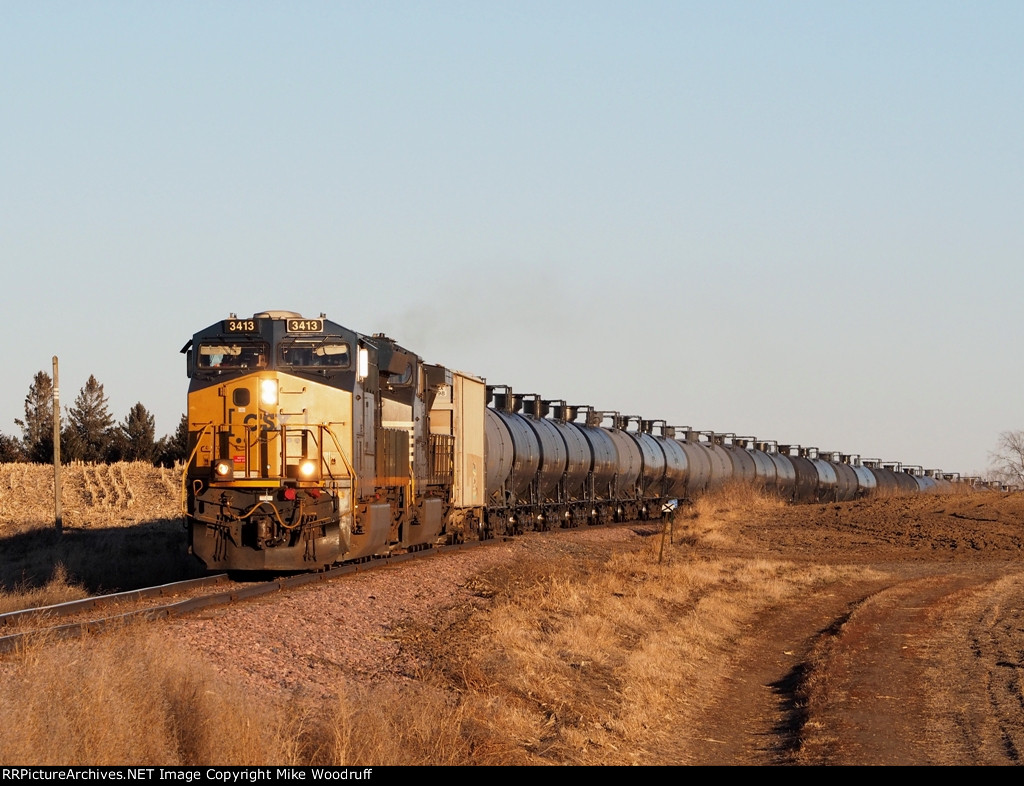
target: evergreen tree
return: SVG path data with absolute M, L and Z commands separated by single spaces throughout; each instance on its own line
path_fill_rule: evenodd
M 188 458 L 189 436 L 187 414 L 182 414 L 179 424 L 174 434 L 162 437 L 156 445 L 156 463 L 162 466 L 172 467 L 178 462 L 183 462 Z
M 68 426 L 66 432 L 67 448 L 62 443 L 62 458 L 66 452 L 68 460 L 78 460 L 94 462 L 106 460 L 111 446 L 114 422 L 109 412 L 107 399 L 102 385 L 91 374 L 86 384 L 80 391 L 73 406 L 68 412 Z
M 22 428 L 22 447 L 26 460 L 39 463 L 51 463 L 53 459 L 53 383 L 49 374 L 39 370 L 35 376 L 25 400 L 25 420 L 16 419 L 15 423 Z
M 118 455 L 111 455 L 112 459 L 130 461 L 153 461 L 156 455 L 155 424 L 155 418 L 146 409 L 141 402 L 137 402 L 130 410 L 124 422 L 118 426 L 114 442 L 114 451 Z
M 17 462 L 25 460 L 25 456 L 22 447 L 22 443 L 16 438 L 0 433 L 0 463 L 6 463 Z

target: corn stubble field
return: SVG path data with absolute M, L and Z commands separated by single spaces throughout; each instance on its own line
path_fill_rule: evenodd
M 161 623 L 139 624 L 71 643 L 35 642 L 0 661 L 5 689 L 0 696 L 0 761 L 22 764 L 610 764 L 649 764 L 708 761 L 701 753 L 717 741 L 694 736 L 707 722 L 709 703 L 734 676 L 730 665 L 738 639 L 765 610 L 784 606 L 809 594 L 878 575 L 872 565 L 789 560 L 760 549 L 735 549 L 737 534 L 749 522 L 778 515 L 784 504 L 747 488 L 735 487 L 700 500 L 677 515 L 670 542 L 655 525 L 619 545 L 585 545 L 567 536 L 526 548 L 517 560 L 479 571 L 470 582 L 473 593 L 487 602 L 483 612 L 452 609 L 427 619 L 411 618 L 399 630 L 403 648 L 429 665 L 412 678 L 346 678 L 331 698 L 275 691 L 257 695 L 173 640 Z M 66 533 L 59 543 L 52 535 L 52 471 L 40 466 L 0 466 L 4 604 L 7 609 L 57 602 L 89 592 L 128 588 L 196 574 L 185 553 L 178 509 L 178 473 L 135 464 L 108 467 L 74 466 L 65 474 Z M 800 764 L 800 739 L 781 760 Z

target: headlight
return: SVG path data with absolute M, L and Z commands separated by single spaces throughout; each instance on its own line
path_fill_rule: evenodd
M 272 406 L 277 404 L 278 400 L 278 385 L 276 379 L 263 379 L 260 384 L 261 396 L 261 402 L 265 405 Z
M 233 477 L 233 461 L 221 459 L 215 462 L 212 466 L 213 480 L 218 481 L 231 480 Z
M 307 459 L 300 463 L 300 474 L 302 478 L 308 479 L 314 477 L 316 472 L 316 462 Z

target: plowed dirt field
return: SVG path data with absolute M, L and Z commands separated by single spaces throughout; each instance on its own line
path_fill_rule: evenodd
M 762 613 L 735 645 L 730 687 L 705 714 L 706 723 L 693 734 L 702 740 L 700 764 L 1019 764 L 1024 753 L 1024 496 L 992 494 L 890 498 L 835 505 L 791 506 L 739 525 L 728 547 L 738 555 L 763 555 L 816 564 L 870 564 L 874 579 L 829 585 L 827 589 Z

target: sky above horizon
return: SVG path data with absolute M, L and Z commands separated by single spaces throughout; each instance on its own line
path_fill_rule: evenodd
M 1020 295 L 1024 281 L 1024 4 L 1013 2 L 535 2 L 245 3 L 12 2 L 0 4 L 0 248 L 5 320 L 13 330 L 0 397 L 0 432 L 16 436 L 32 376 L 60 356 L 61 401 L 69 406 L 91 373 L 102 383 L 117 421 L 139 400 L 156 416 L 158 436 L 173 431 L 185 406 L 187 382 L 181 348 L 196 331 L 227 316 L 278 308 L 331 319 L 362 333 L 385 332 L 423 357 L 520 391 L 669 422 L 968 473 L 984 472 L 1000 431 L 1024 428 L 1024 373 L 1009 342 L 1024 332 Z

